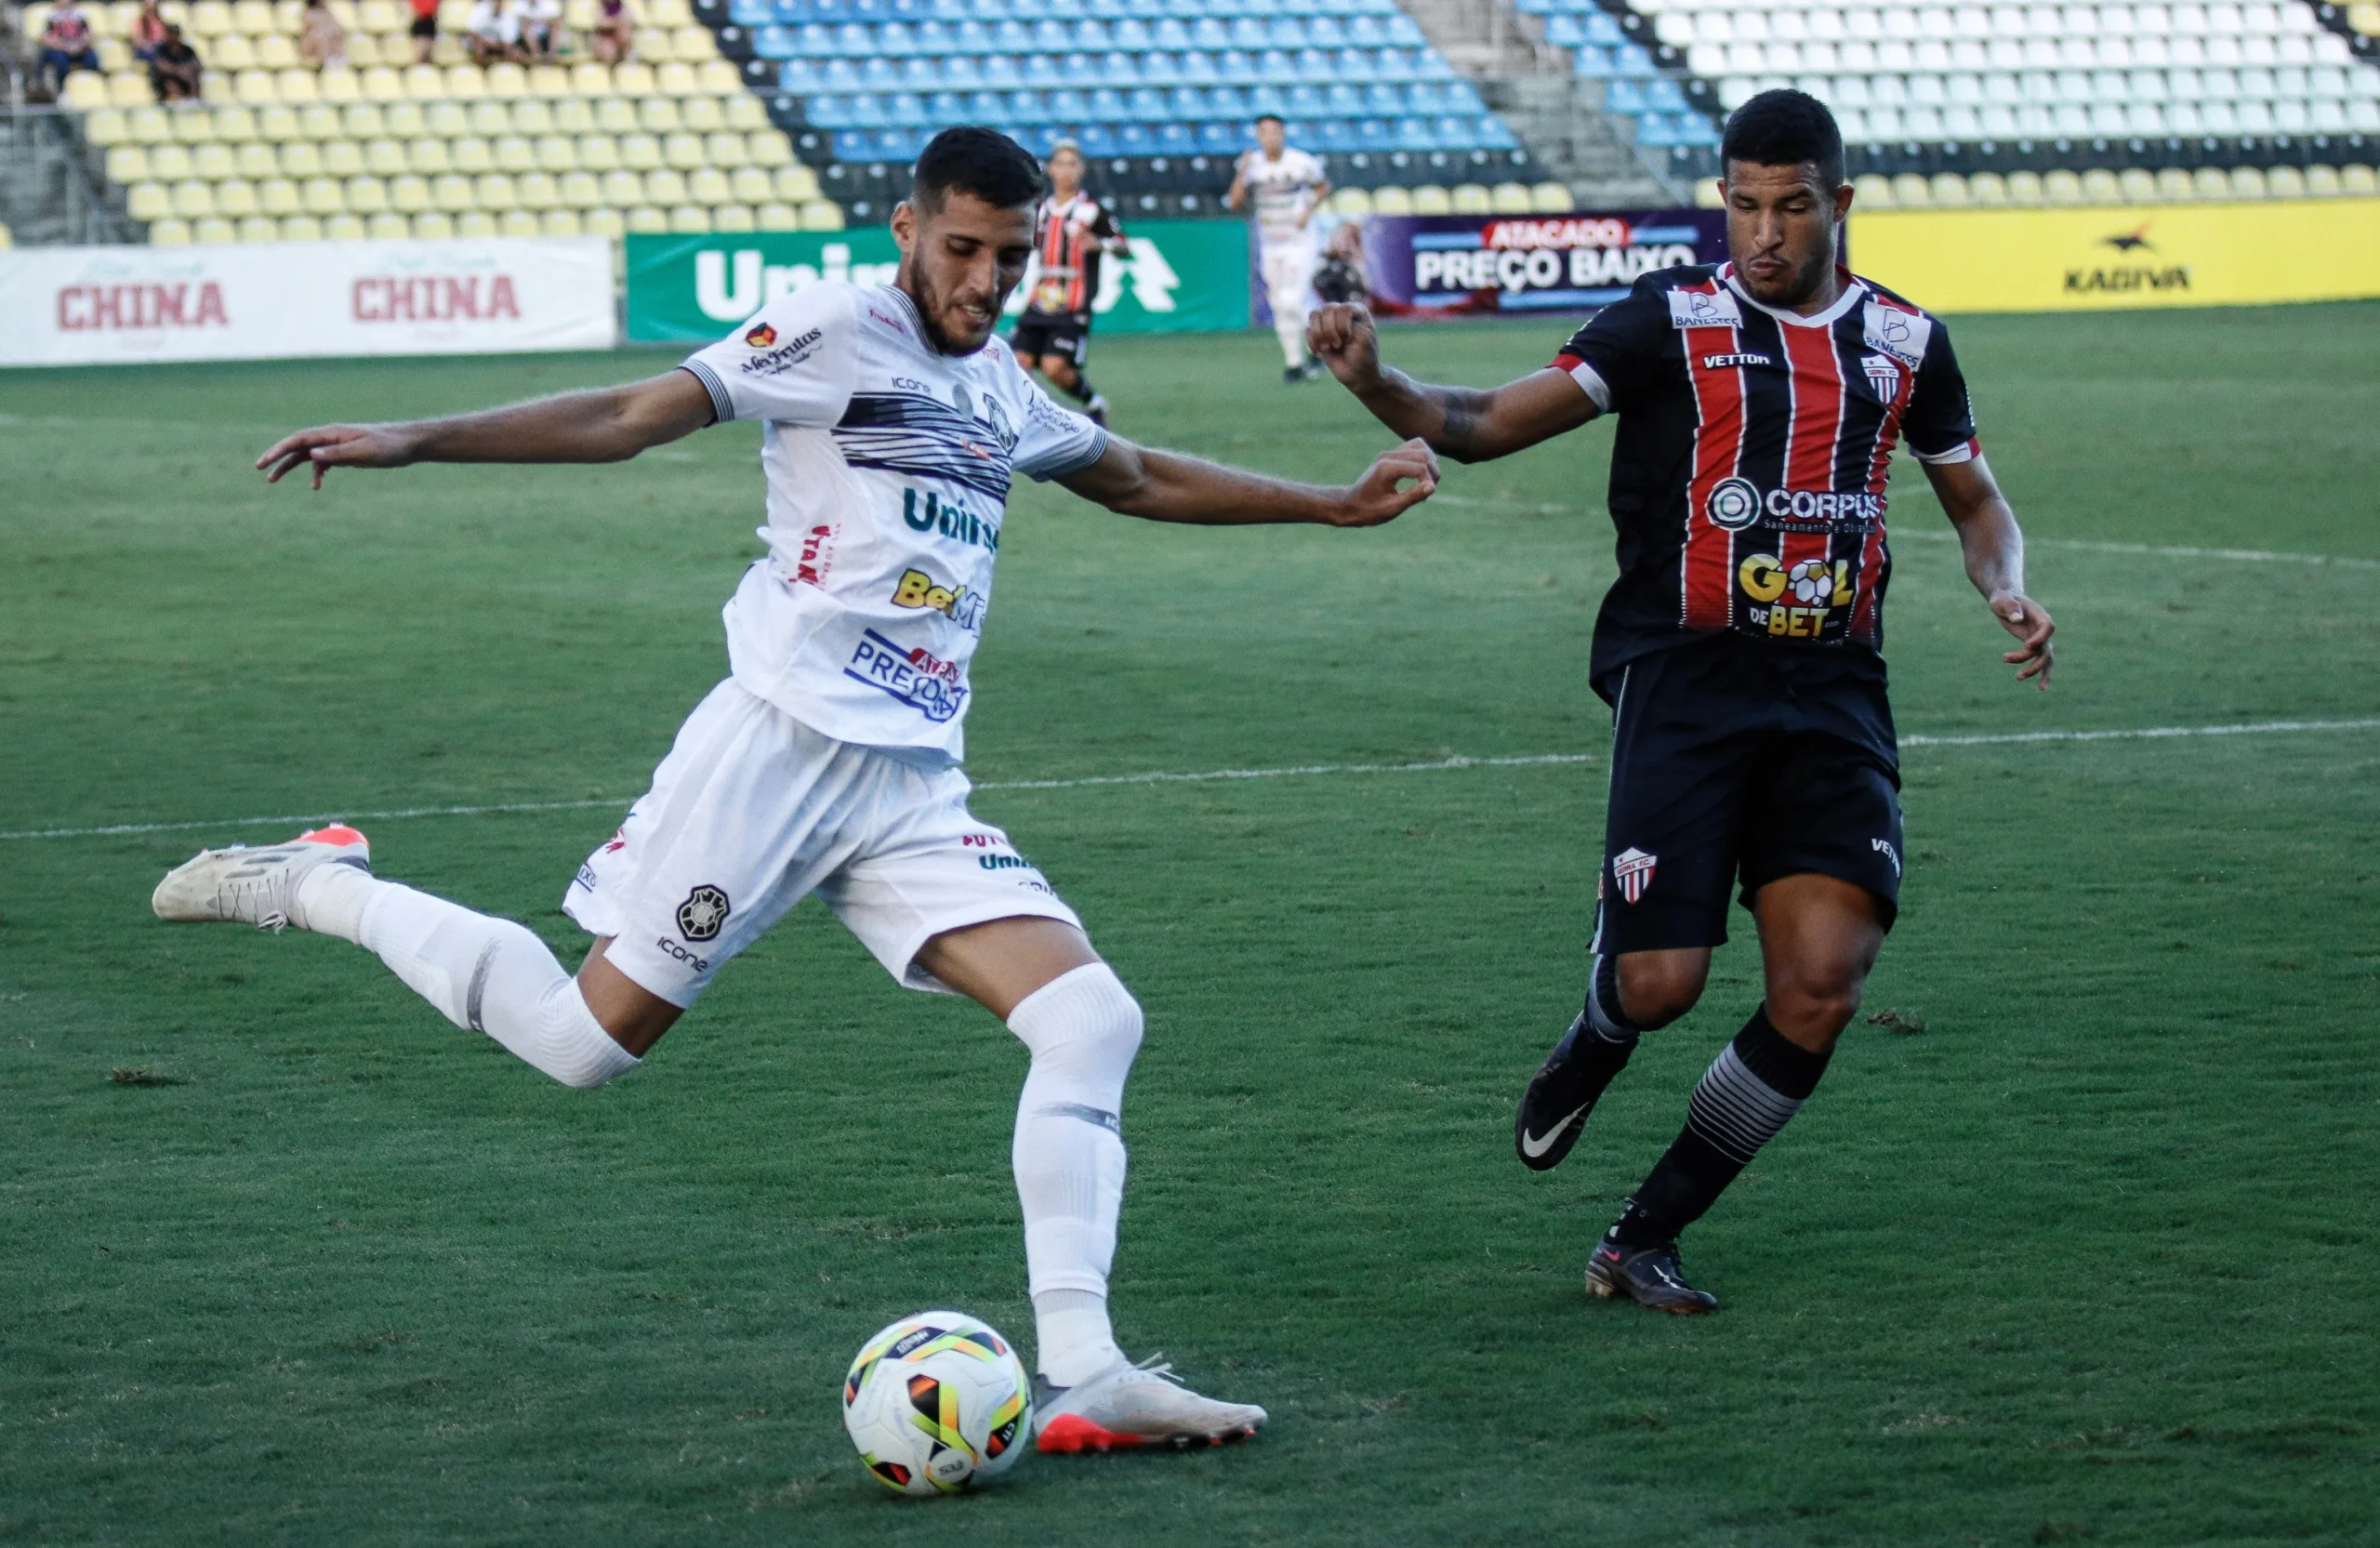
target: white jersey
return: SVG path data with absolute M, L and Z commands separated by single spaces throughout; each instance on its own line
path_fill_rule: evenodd
M 1277 160 L 1268 160 L 1260 149 L 1250 156 L 1243 178 L 1254 208 L 1255 223 L 1262 245 L 1266 248 L 1312 245 L 1312 228 L 1302 223 L 1315 205 L 1325 179 L 1322 161 L 1305 151 L 1286 147 Z
M 915 306 L 902 290 L 828 281 L 786 296 L 684 364 L 708 390 L 719 419 L 761 419 L 769 555 L 751 568 L 723 611 L 734 681 L 814 730 L 842 742 L 899 751 L 930 767 L 960 761 L 971 656 L 983 630 L 1012 473 L 1045 480 L 1086 468 L 1105 452 L 1106 431 L 1052 403 L 1020 369 L 999 338 L 967 357 L 940 354 L 926 341 Z

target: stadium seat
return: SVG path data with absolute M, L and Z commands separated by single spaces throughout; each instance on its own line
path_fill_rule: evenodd
M 452 217 L 442 211 L 429 211 L 414 215 L 411 221 L 413 236 L 418 240 L 449 240 L 456 234 Z
M 167 218 L 155 220 L 149 225 L 149 240 L 152 245 L 171 246 L 189 245 L 192 241 L 192 232 L 188 223 L 178 218 Z

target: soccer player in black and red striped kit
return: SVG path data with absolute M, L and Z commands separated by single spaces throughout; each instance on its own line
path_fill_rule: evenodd
M 1593 959 L 1585 1007 L 1527 1087 L 1514 1127 L 1520 1159 L 1540 1171 L 1560 1162 L 1642 1034 L 1694 1007 L 1726 929 L 1731 889 L 1754 916 L 1765 968 L 1765 1000 L 1695 1087 L 1684 1128 L 1589 1257 L 1588 1289 L 1673 1313 L 1709 1311 L 1717 1300 L 1685 1281 L 1675 1243 L 1815 1090 L 1896 914 L 1902 862 L 1897 748 L 1881 653 L 1883 603 L 1891 566 L 1884 528 L 1888 461 L 1898 441 L 1914 452 L 1961 541 L 1967 574 L 2016 645 L 2003 658 L 2045 687 L 2053 666 L 2051 616 L 2024 591 L 2021 533 L 1982 456 L 1949 334 L 1937 318 L 1839 265 L 1840 232 L 1851 203 L 1837 126 L 1815 98 L 1781 89 L 1755 96 L 1729 118 L 1721 145 L 1730 262 L 1653 272 L 1576 333 L 1550 367 L 1491 390 L 1426 386 L 1380 364 L 1372 321 L 1360 308 L 1328 307 L 1310 326 L 1313 350 L 1382 423 L 1461 462 L 1504 456 L 1610 413 L 1620 417 L 1608 494 L 1620 572 L 1598 616 L 1590 674 L 1614 711 L 1614 748 Z
M 1027 307 L 1010 341 L 1019 365 L 1029 371 L 1038 368 L 1051 384 L 1082 403 L 1084 414 L 1099 426 L 1107 424 L 1108 401 L 1087 381 L 1087 356 L 1103 256 L 1128 254 L 1127 237 L 1110 211 L 1083 190 L 1084 157 L 1074 141 L 1063 139 L 1054 146 L 1044 168 L 1051 190 L 1036 211 L 1035 271 L 1029 283 Z

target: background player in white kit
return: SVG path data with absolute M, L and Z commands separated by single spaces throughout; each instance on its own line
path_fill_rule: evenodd
M 902 256 L 895 284 L 865 289 L 829 281 L 773 302 L 729 337 L 658 378 L 443 420 L 305 430 L 258 458 L 271 481 L 302 467 L 398 467 L 419 461 L 593 462 L 619 460 L 727 418 L 761 418 L 769 556 L 749 568 L 725 613 L 732 672 L 694 710 L 618 832 L 580 867 L 563 906 L 598 939 L 574 979 L 529 930 L 372 876 L 364 835 L 336 827 L 268 849 L 207 851 L 167 876 L 152 901 L 161 918 L 309 928 L 364 945 L 457 1025 L 479 1030 L 565 1085 L 592 1089 L 632 1068 L 728 960 L 813 891 L 906 986 L 967 994 L 1002 1018 L 1032 1052 L 1012 1144 L 1038 1333 L 1036 1428 L 1045 1451 L 1223 1440 L 1254 1433 L 1265 1410 L 1207 1399 L 1119 1353 L 1105 1300 L 1126 1165 L 1118 1112 L 1143 1025 L 1138 1006 L 1038 871 L 967 807 L 960 732 L 1012 472 L 1051 480 L 1123 514 L 1202 524 L 1302 522 L 1361 527 L 1390 520 L 1435 488 L 1435 461 L 1417 441 L 1385 455 L 1352 487 L 1298 485 L 1133 445 L 1050 402 L 991 333 L 1031 251 L 1039 168 L 1019 145 L 986 128 L 957 128 L 935 137 L 892 222 Z
M 1242 154 L 1225 203 L 1236 211 L 1252 197 L 1261 268 L 1274 324 L 1285 359 L 1284 381 L 1299 382 L 1320 371 L 1306 350 L 1305 334 L 1312 284 L 1319 253 L 1311 220 L 1331 190 L 1319 158 L 1286 144 L 1286 126 L 1280 117 L 1267 113 L 1255 121 L 1259 147 Z

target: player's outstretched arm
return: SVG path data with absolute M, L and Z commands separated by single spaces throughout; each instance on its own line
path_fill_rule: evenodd
M 418 462 L 599 463 L 630 459 L 644 449 L 681 438 L 713 422 L 716 414 L 708 390 L 694 376 L 681 368 L 644 381 L 541 399 L 455 417 L 401 423 L 326 426 L 298 431 L 271 446 L 255 463 L 271 483 L 300 467 L 311 465 L 313 487 L 320 488 L 324 472 L 333 467 L 397 468 Z
M 1308 324 L 1308 347 L 1374 416 L 1399 436 L 1421 439 L 1443 456 L 1466 463 L 1498 458 L 1586 424 L 1599 412 L 1593 400 L 1565 372 L 1548 368 L 1490 390 L 1422 384 L 1380 362 L 1376 327 L 1367 309 L 1359 305 L 1331 304 L 1316 311 Z
M 1357 527 L 1382 524 L 1430 496 L 1437 485 L 1437 461 L 1426 444 L 1412 440 L 1382 455 L 1355 484 L 1343 486 L 1314 485 L 1276 479 L 1176 453 L 1144 447 L 1113 436 L 1098 461 L 1057 480 L 1076 494 L 1117 512 L 1149 520 L 1207 525 L 1306 523 Z
M 1934 491 L 1960 537 L 1967 575 L 2004 628 L 2020 642 L 2003 655 L 2003 661 L 2019 666 L 2018 681 L 2032 679 L 2041 689 L 2048 685 L 2054 667 L 2054 622 L 2048 612 L 2025 593 L 2023 537 L 2011 507 L 2002 494 L 1985 460 L 1979 455 L 1967 461 L 1949 464 L 1923 463 Z

